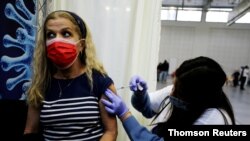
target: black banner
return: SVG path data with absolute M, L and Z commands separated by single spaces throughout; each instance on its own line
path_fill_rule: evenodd
M 236 138 L 240 140 L 241 141 L 249 140 L 250 132 L 250 125 L 191 125 L 193 126 L 185 127 L 180 127 L 182 126 L 174 127 L 169 127 L 166 132 L 167 137 L 169 141 L 184 139 L 183 137 L 185 137 L 185 139 L 199 139 L 199 140 L 208 138 L 217 140 L 220 139 L 232 139 L 230 138 L 236 139 Z

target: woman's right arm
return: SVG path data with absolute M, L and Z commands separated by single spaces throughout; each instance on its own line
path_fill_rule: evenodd
M 24 134 L 34 133 L 38 133 L 39 129 L 39 125 L 40 113 L 40 109 L 36 108 L 33 106 L 29 106 L 28 108 L 28 112 L 27 117 L 26 124 L 24 132 Z

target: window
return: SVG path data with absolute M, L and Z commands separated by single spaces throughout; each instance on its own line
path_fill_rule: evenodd
M 230 11 L 232 11 L 232 9 L 228 9 L 222 8 L 218 9 L 214 8 L 210 8 L 206 14 L 206 22 L 225 22 L 225 24 L 228 20 L 228 16 Z
M 170 7 L 166 8 L 163 8 L 161 11 L 161 20 L 176 20 L 176 12 L 177 12 L 175 7 Z
M 184 8 L 168 7 L 162 7 L 161 14 L 161 20 L 169 20 L 186 21 L 201 21 L 202 9 L 200 8 Z
M 177 20 L 180 21 L 197 21 L 195 22 L 201 21 L 202 12 L 201 10 L 203 9 L 197 8 L 180 8 L 178 9 Z
M 236 23 L 250 23 L 250 12 L 247 13 L 235 22 Z

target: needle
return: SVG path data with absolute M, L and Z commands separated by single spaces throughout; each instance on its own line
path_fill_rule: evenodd
M 117 90 L 126 89 L 124 88 L 129 88 L 130 86 L 131 85 L 127 86 L 123 86 L 116 89 Z
M 129 88 L 131 85 L 127 86 L 123 86 L 116 89 L 117 90 L 126 89 L 124 88 Z M 143 88 L 138 82 L 137 85 L 138 90 L 142 91 L 143 89 Z

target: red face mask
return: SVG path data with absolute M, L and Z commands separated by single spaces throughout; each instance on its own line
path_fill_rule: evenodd
M 50 40 L 46 42 L 47 48 L 47 55 L 50 60 L 60 69 L 66 69 L 68 68 L 74 63 L 78 56 L 76 43 L 69 40 L 67 40 L 60 38 L 56 38 L 51 40 Z

